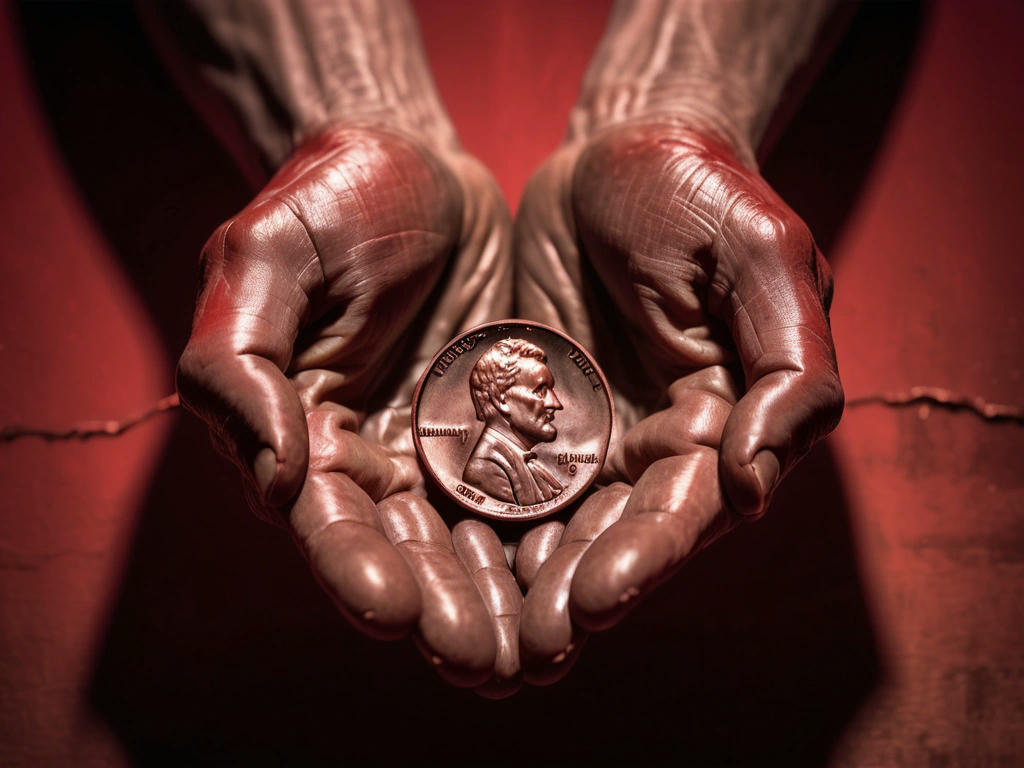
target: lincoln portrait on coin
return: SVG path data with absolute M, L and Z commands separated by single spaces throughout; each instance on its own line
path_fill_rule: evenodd
M 554 378 L 546 363 L 547 357 L 542 349 L 522 339 L 506 339 L 497 342 L 480 357 L 470 374 L 470 389 L 477 418 L 486 425 L 464 469 L 463 480 L 497 499 L 522 506 L 537 504 L 551 499 L 562 492 L 562 486 L 531 449 L 538 443 L 553 441 L 557 435 L 554 419 L 555 412 L 563 407 L 554 391 Z

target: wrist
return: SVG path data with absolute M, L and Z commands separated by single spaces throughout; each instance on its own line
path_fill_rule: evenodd
M 159 5 L 151 14 L 151 27 L 166 27 L 169 53 L 181 62 L 182 80 L 195 79 L 199 86 L 196 100 L 246 168 L 257 165 L 264 175 L 277 169 L 299 145 L 339 122 L 390 127 L 409 133 L 438 148 L 457 147 L 456 135 L 443 107 L 429 71 L 413 13 L 406 0 L 331 0 L 296 0 L 286 3 L 256 0 L 237 6 L 191 0 L 181 5 Z
M 832 0 L 779 3 L 762 0 L 654 0 L 644 3 L 621 1 L 614 4 L 607 30 L 587 71 L 570 128 L 570 139 L 585 138 L 593 131 L 617 122 L 664 118 L 693 124 L 695 130 L 709 131 L 732 146 L 743 161 L 753 166 L 753 157 L 785 85 L 797 64 L 805 57 Z
M 327 96 L 319 103 L 290 120 L 291 127 L 286 136 L 287 146 L 282 161 L 297 147 L 318 136 L 348 129 L 376 129 L 399 134 L 412 139 L 437 152 L 457 150 L 459 146 L 454 127 L 443 110 L 425 103 L 420 96 L 410 95 L 398 104 L 380 100 L 355 100 L 348 96 L 337 98 Z
M 678 78 L 651 91 L 644 91 L 626 82 L 609 82 L 587 89 L 571 113 L 567 141 L 584 141 L 599 131 L 615 125 L 645 123 L 659 123 L 678 127 L 711 137 L 730 148 L 741 162 L 752 168 L 756 167 L 755 152 L 758 138 L 757 119 L 752 110 L 740 108 L 734 90 L 732 99 L 726 99 L 720 85 L 706 79 Z
M 233 82 L 234 90 L 226 95 L 234 103 L 248 134 L 256 145 L 266 166 L 272 170 L 280 166 L 299 145 L 338 126 L 381 128 L 409 135 L 436 150 L 458 149 L 458 142 L 454 128 L 444 109 L 425 64 L 415 67 L 415 76 L 387 61 L 367 61 L 355 56 L 322 49 L 310 52 L 303 66 L 274 66 L 275 81 L 270 88 L 261 85 L 255 76 Z

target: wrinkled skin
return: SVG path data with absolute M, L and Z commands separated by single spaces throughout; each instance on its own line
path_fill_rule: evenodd
M 519 686 L 518 615 L 522 599 L 497 535 L 480 521 L 464 520 L 451 527 L 428 502 L 410 431 L 410 399 L 416 381 L 435 350 L 464 328 L 511 313 L 510 219 L 496 183 L 476 161 L 457 151 L 433 150 L 410 136 L 379 127 L 337 126 L 302 145 L 253 202 L 214 232 L 203 251 L 201 288 L 192 335 L 179 364 L 178 384 L 183 403 L 209 423 L 218 447 L 238 464 L 247 480 L 253 508 L 265 517 L 287 522 L 322 585 L 351 623 L 372 636 L 391 639 L 413 629 L 418 644 L 445 679 L 460 686 L 479 686 L 484 695 L 505 696 Z
M 565 524 L 554 519 L 523 527 L 512 574 L 500 538 L 488 524 L 430 505 L 411 439 L 410 402 L 415 382 L 436 349 L 469 326 L 513 314 L 509 214 L 493 181 L 474 160 L 460 153 L 435 150 L 400 132 L 363 126 L 339 126 L 305 143 L 249 206 L 216 230 L 203 252 L 203 274 L 193 333 L 179 365 L 179 391 L 186 406 L 206 419 L 221 450 L 241 467 L 255 511 L 273 520 L 286 520 L 321 583 L 351 623 L 374 637 L 391 638 L 413 629 L 417 643 L 446 680 L 497 697 L 512 694 L 524 679 L 552 683 L 572 666 L 587 631 L 607 628 L 704 544 L 764 508 L 779 477 L 837 422 L 842 401 L 826 314 L 832 280 L 803 223 L 723 143 L 678 125 L 634 122 L 558 151 L 536 174 L 526 191 L 516 226 L 517 313 L 563 328 L 595 353 L 611 381 L 618 414 L 607 463 L 599 483 Z
M 607 629 L 703 546 L 743 521 L 762 514 L 780 477 L 839 421 L 843 398 L 827 316 L 832 284 L 830 271 L 803 222 L 729 146 L 709 133 L 670 120 L 644 120 L 617 124 L 558 151 L 539 169 L 527 187 L 516 222 L 516 301 L 522 315 L 563 329 L 593 351 L 612 385 L 617 421 L 601 480 L 564 528 L 558 522 L 541 525 L 527 536 L 538 540 L 529 559 L 517 564 L 520 580 L 530 585 L 521 616 L 520 643 L 527 682 L 550 683 L 566 673 L 588 631 Z

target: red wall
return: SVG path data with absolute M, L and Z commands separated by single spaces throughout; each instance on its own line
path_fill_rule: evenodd
M 1021 649 L 1024 645 L 1024 429 L 959 412 L 869 405 L 850 409 L 838 431 L 792 475 L 766 519 L 715 545 L 610 634 L 592 639 L 577 668 L 560 684 L 493 704 L 441 686 L 407 643 L 379 645 L 350 631 L 320 594 L 286 536 L 248 517 L 231 472 L 213 452 L 201 427 L 182 415 L 163 416 L 118 439 L 47 443 L 33 438 L 0 446 L 0 765 L 223 761 L 252 763 L 385 757 L 638 759 L 707 762 L 912 766 L 1009 764 L 1024 751 Z M 808 221 L 836 269 L 834 332 L 849 396 L 932 384 L 997 402 L 1024 404 L 1020 235 L 1024 172 L 1019 74 L 1024 64 L 1024 4 L 947 0 L 924 7 L 866 6 L 765 164 L 765 174 Z M 208 231 L 245 202 L 246 187 L 161 73 L 129 10 L 117 6 L 34 7 L 0 12 L 0 422 L 49 426 L 129 414 L 171 391 L 173 359 L 187 334 L 196 255 Z M 608 8 L 601 2 L 422 0 L 417 6 L 438 85 L 467 147 L 493 169 L 513 206 L 531 169 L 556 145 Z

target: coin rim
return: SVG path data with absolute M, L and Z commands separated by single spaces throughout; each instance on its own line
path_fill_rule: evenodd
M 438 488 L 461 508 L 483 517 L 509 521 L 526 521 L 538 519 L 558 512 L 577 500 L 596 480 L 607 459 L 609 445 L 615 422 L 614 402 L 605 375 L 591 352 L 566 333 L 546 324 L 522 319 L 509 318 L 477 325 L 458 334 L 443 345 L 429 361 L 414 390 L 411 406 L 411 430 L 418 460 Z M 600 378 L 609 408 L 610 418 L 608 432 L 603 443 L 601 465 L 592 478 L 566 499 L 538 513 L 506 515 L 470 507 L 443 483 L 427 460 L 418 434 L 417 415 L 421 393 L 428 376 L 435 363 L 446 350 L 459 340 L 478 331 L 504 324 L 511 324 L 545 330 L 560 337 L 586 354 Z

